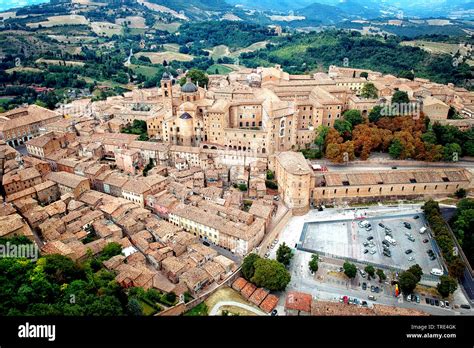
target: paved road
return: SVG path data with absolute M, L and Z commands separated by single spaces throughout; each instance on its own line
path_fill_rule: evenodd
M 232 306 L 241 308 L 247 310 L 260 316 L 266 316 L 267 314 L 262 311 L 258 310 L 255 308 L 251 306 L 234 301 L 220 301 L 222 302 L 218 302 L 210 311 L 208 315 L 213 316 L 217 315 L 218 312 L 221 307 L 226 306 Z

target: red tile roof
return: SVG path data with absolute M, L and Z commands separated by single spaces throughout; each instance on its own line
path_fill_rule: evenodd
M 257 288 L 254 284 L 250 283 L 249 283 L 241 290 L 241 294 L 247 299 L 249 299 L 254 292 Z
M 238 279 L 233 282 L 232 287 L 233 289 L 238 291 L 240 292 L 247 284 L 248 283 L 244 278 L 240 277 Z
M 259 305 L 260 305 L 265 298 L 269 293 L 269 291 L 264 289 L 265 288 L 258 288 L 251 296 L 248 300 L 258 306 Z
M 269 313 L 277 306 L 279 299 L 276 295 L 270 294 L 267 296 L 266 296 L 262 303 L 261 303 L 259 307 L 266 312 Z
M 300 292 L 293 291 L 288 293 L 285 304 L 285 309 L 291 310 L 302 311 L 309 313 L 311 312 L 312 296 L 309 294 L 304 293 Z

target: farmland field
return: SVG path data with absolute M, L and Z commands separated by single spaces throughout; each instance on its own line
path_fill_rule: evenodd
M 235 70 L 227 66 L 219 64 L 214 64 L 207 69 L 207 73 L 210 74 L 216 74 L 216 70 L 217 70 L 217 74 L 225 75 Z
M 193 58 L 193 56 L 185 54 L 178 53 L 176 52 L 166 51 L 164 52 L 142 52 L 135 55 L 137 58 L 141 56 L 145 56 L 149 58 L 153 64 L 162 64 L 165 59 L 168 62 L 175 60 L 180 61 L 191 61 Z
M 156 29 L 164 31 L 168 31 L 170 33 L 174 33 L 178 30 L 181 25 L 179 22 L 166 23 L 160 22 L 156 22 L 153 28 Z
M 130 67 L 134 72 L 134 73 L 143 75 L 148 78 L 150 78 L 154 76 L 158 73 L 160 69 L 155 67 L 149 66 L 144 66 L 131 64 Z
M 27 26 L 31 28 L 37 28 L 41 25 L 43 27 L 63 26 L 66 25 L 88 25 L 89 21 L 84 16 L 80 15 L 65 15 L 61 16 L 56 16 L 48 17 L 48 20 L 46 21 L 35 23 L 28 23 Z
M 43 63 L 49 65 L 61 65 L 65 64 L 67 66 L 84 66 L 85 64 L 84 62 L 74 61 L 65 61 L 59 60 L 45 59 L 41 58 L 35 61 L 39 64 Z
M 418 47 L 431 53 L 440 54 L 453 54 L 457 51 L 459 47 L 457 44 L 453 44 L 438 42 L 425 41 L 419 40 L 413 41 L 405 41 L 401 42 L 401 45 L 409 46 Z
M 122 33 L 122 27 L 119 25 L 107 22 L 92 22 L 91 24 L 91 28 L 93 32 L 100 36 L 106 36 L 110 37 L 114 35 L 121 35 Z
M 125 23 L 127 23 L 129 28 L 147 28 L 144 18 L 139 16 L 128 16 L 130 17 L 120 18 L 116 19 L 116 24 L 121 25 Z

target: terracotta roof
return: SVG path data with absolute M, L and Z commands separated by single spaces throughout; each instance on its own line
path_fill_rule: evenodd
M 249 282 L 242 288 L 241 293 L 246 299 L 249 299 L 254 292 L 257 288 L 255 285 Z
M 249 301 L 253 303 L 258 306 L 258 304 L 259 306 L 269 293 L 269 291 L 263 288 L 259 288 L 250 296 Z
M 272 294 L 267 295 L 265 298 L 261 303 L 259 307 L 266 312 L 269 313 L 277 306 L 279 299 L 278 297 Z
M 239 277 L 238 279 L 233 282 L 232 287 L 234 289 L 240 292 L 247 284 L 248 282 L 243 277 Z
M 285 305 L 285 309 L 290 310 L 302 311 L 307 313 L 311 313 L 312 296 L 309 294 L 304 293 L 300 292 L 292 291 L 287 294 Z

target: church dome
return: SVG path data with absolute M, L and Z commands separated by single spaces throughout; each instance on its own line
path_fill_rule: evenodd
M 185 112 L 180 116 L 180 119 L 186 120 L 188 119 L 192 119 L 192 117 L 189 113 Z
M 186 93 L 194 93 L 198 91 L 198 87 L 193 83 L 192 83 L 190 78 L 188 78 L 186 83 L 181 87 L 181 92 Z

